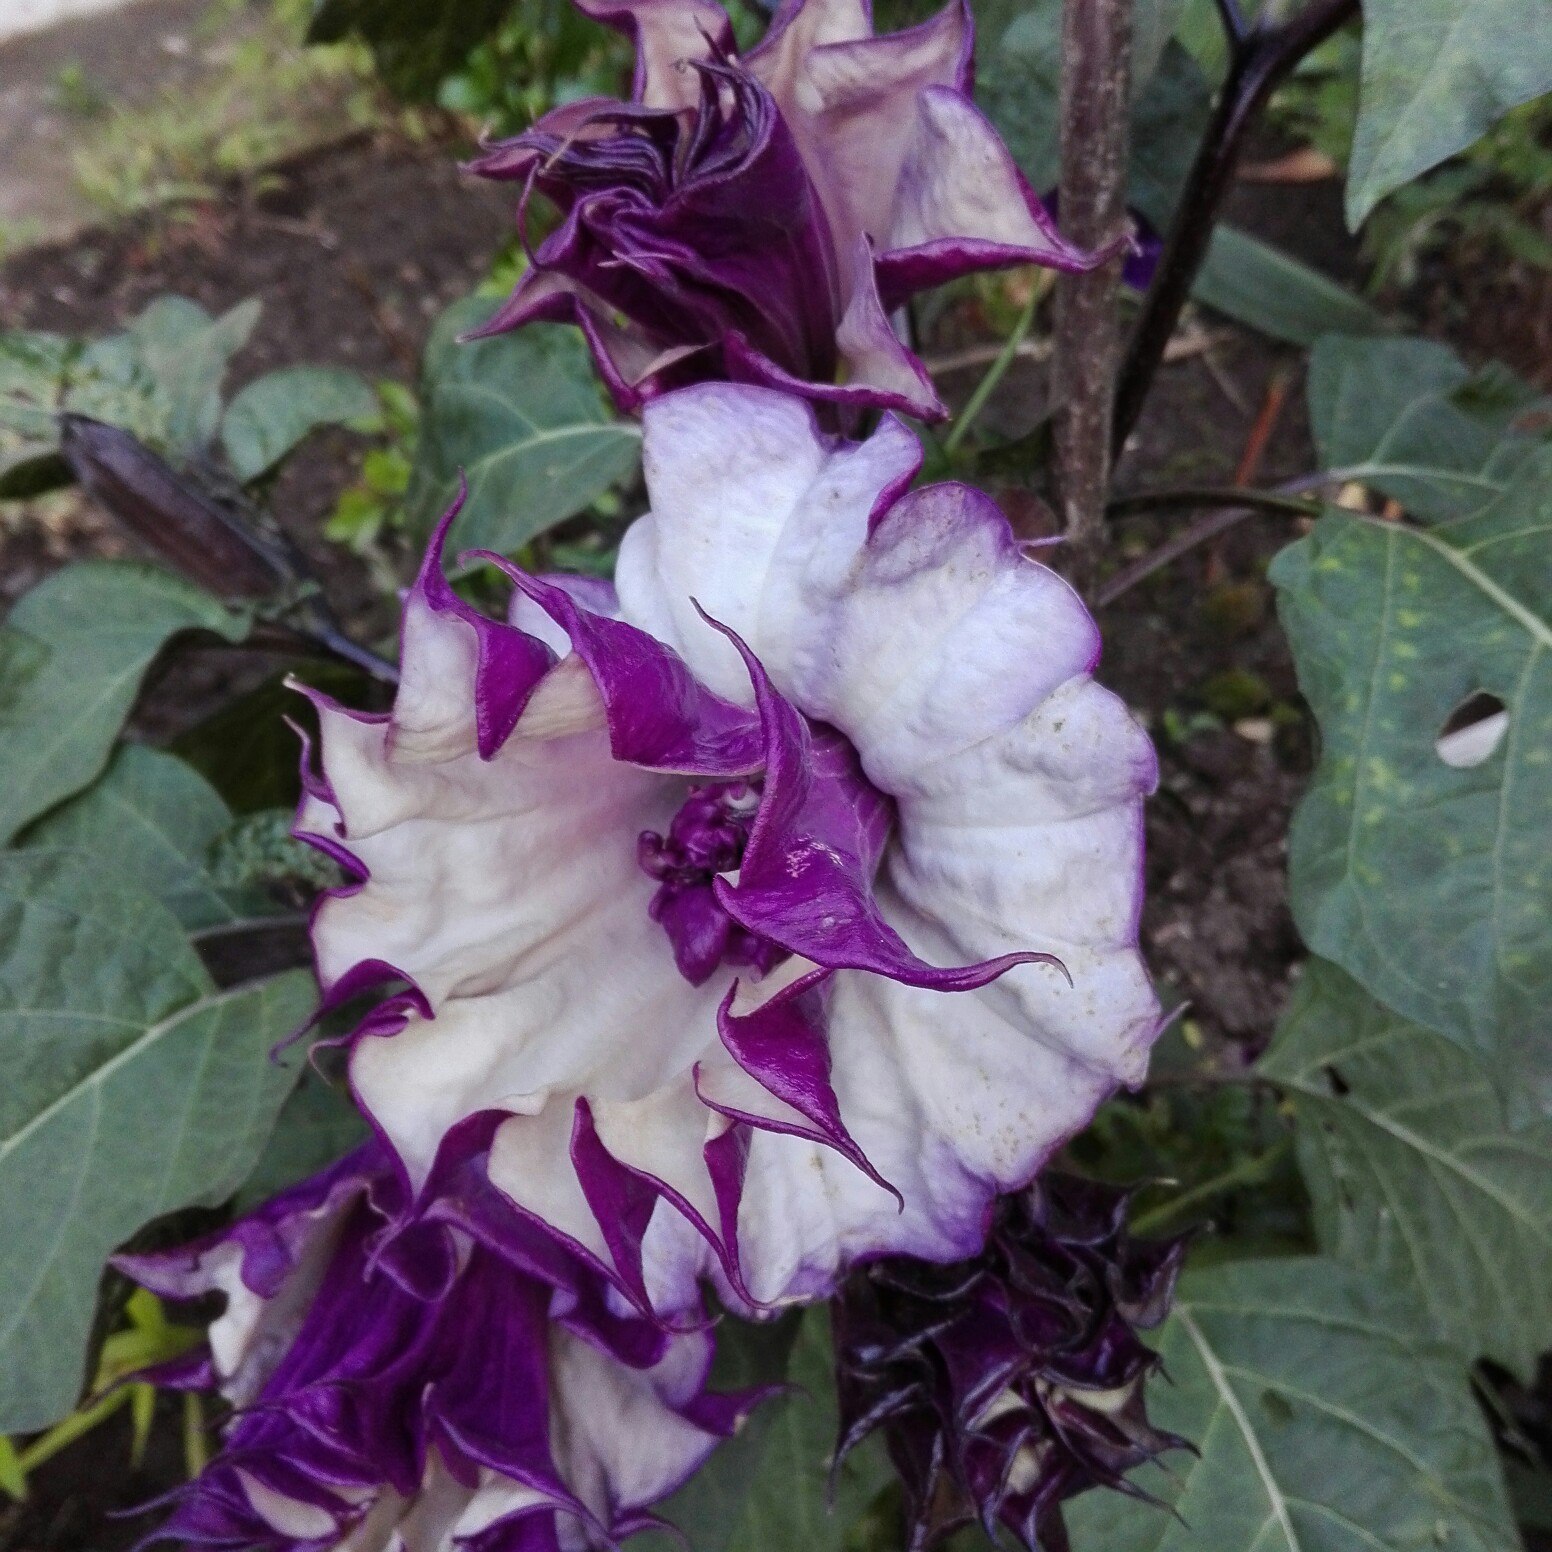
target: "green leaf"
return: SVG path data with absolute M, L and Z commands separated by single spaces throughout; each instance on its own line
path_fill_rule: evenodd
M 893 1475 L 880 1445 L 875 1439 L 851 1454 L 837 1475 L 833 1508 L 828 1500 L 828 1479 L 838 1426 L 828 1309 L 822 1306 L 807 1310 L 798 1326 L 786 1374 L 792 1389 L 761 1404 L 735 1438 L 720 1446 L 685 1488 L 657 1511 L 684 1533 L 693 1552 L 841 1552 L 847 1532 Z M 782 1331 L 738 1333 L 755 1360 L 734 1376 L 718 1373 L 720 1383 L 742 1385 L 769 1383 L 778 1377 Z M 724 1325 L 723 1341 L 733 1333 Z
M 79 851 L 107 876 L 129 879 L 159 899 L 189 932 L 269 913 L 273 908 L 261 891 L 221 888 L 210 875 L 210 849 L 231 825 L 232 815 L 213 788 L 192 768 L 174 756 L 131 743 L 119 747 L 101 780 L 25 832 L 25 846 Z
M 28 500 L 70 484 L 73 477 L 69 468 L 51 444 L 28 443 L 6 446 L 5 434 L 0 431 L 0 500 Z
M 54 440 L 54 419 L 60 394 L 77 347 L 64 336 L 33 331 L 0 331 L 0 432 L 25 441 L 48 444 Z
M 1199 65 L 1178 43 L 1171 41 L 1163 50 L 1157 68 L 1135 103 L 1132 118 L 1128 201 L 1161 231 L 1167 229 L 1211 114 L 1211 88 Z
M 74 346 L 61 336 L 23 331 L 0 331 L 0 500 L 25 500 L 70 483 L 70 472 L 58 455 L 55 413 Z
M 332 1086 L 309 1066 L 283 1105 L 261 1156 L 236 1198 L 236 1211 L 243 1212 L 343 1157 L 368 1137 L 366 1124 L 345 1093 Z
M 977 102 L 990 117 L 1037 193 L 1053 189 L 1059 181 L 1059 99 L 1061 64 L 1061 0 L 1037 0 L 1026 6 L 1014 0 L 984 0 L 974 7 L 981 44 L 977 62 Z M 1210 88 L 1198 65 L 1169 35 L 1180 7 L 1176 0 L 1147 0 L 1137 8 L 1134 24 L 1139 49 L 1133 83 L 1131 202 L 1157 224 L 1166 222 L 1196 149 L 1210 109 Z
M 372 387 L 358 374 L 341 367 L 298 366 L 272 372 L 250 383 L 235 396 L 227 408 L 221 424 L 221 438 L 228 458 L 240 481 L 247 484 L 273 468 L 311 432 L 327 425 L 342 425 L 364 431 L 373 429 L 381 422 L 380 407 Z
M 253 1166 L 297 1070 L 269 1062 L 268 1049 L 306 1017 L 313 1003 L 312 979 L 301 971 L 221 994 L 215 990 L 172 915 L 150 897 L 106 876 L 77 854 L 21 851 L 0 856 L 0 1053 L 8 1080 L 0 1091 L 0 1197 L 7 1205 L 6 1233 L 0 1237 L 0 1432 L 34 1431 L 71 1409 L 80 1391 L 99 1275 L 106 1255 L 145 1222 L 191 1204 L 216 1205 L 229 1196 Z
M 10 613 L 8 629 L 27 637 L 46 654 L 14 694 L 0 699 L 0 842 L 11 839 L 22 826 L 90 783 L 102 770 L 148 665 L 169 638 L 183 630 L 203 628 L 234 642 L 245 635 L 248 622 L 190 584 L 162 571 L 130 563 L 90 560 L 64 568 L 24 595 Z
M 1290 835 L 1290 900 L 1299 929 L 1313 950 L 1341 966 L 1384 1004 L 1482 1054 L 1521 1099 L 1552 1107 L 1552 954 L 1547 953 L 1552 831 L 1552 572 L 1546 563 L 1552 527 L 1552 448 L 1525 462 L 1501 496 L 1477 513 L 1426 528 L 1335 513 L 1277 556 L 1270 570 L 1303 691 L 1320 725 L 1323 751 Z M 1446 764 L 1435 744 L 1450 714 L 1477 691 L 1499 697 L 1508 715 L 1506 733 L 1479 764 Z
M 1515 105 L 1552 90 L 1552 7 L 1543 0 L 1364 0 L 1363 59 L 1359 113 L 1349 170 L 1346 205 L 1349 223 L 1355 228 L 1382 197 L 1474 142 Z
M 1218 226 L 1192 291 L 1196 300 L 1275 339 L 1307 347 L 1326 334 L 1373 336 L 1386 332 L 1386 320 L 1359 297 L 1298 260 L 1231 226 Z M 1376 349 L 1369 339 L 1351 341 L 1357 349 Z
M 1410 1304 L 1382 1284 L 1323 1257 L 1225 1264 L 1187 1272 L 1159 1344 L 1168 1378 L 1149 1387 L 1151 1420 L 1197 1444 L 1199 1457 L 1174 1456 L 1134 1473 L 1131 1483 L 1160 1499 L 1162 1508 L 1109 1492 L 1086 1493 L 1065 1512 L 1077 1552 L 1455 1552 L 1511 1552 L 1519 1546 L 1493 1446 L 1456 1353 L 1420 1332 Z
M 373 706 L 372 685 L 360 671 L 336 663 L 300 663 L 291 674 L 275 676 L 221 705 L 213 714 L 176 736 L 170 750 L 195 768 L 215 789 L 235 814 L 243 815 L 278 808 L 294 809 L 300 795 L 300 743 L 292 722 L 316 734 L 316 720 L 309 703 L 289 682 L 297 679 L 348 704 Z
M 165 296 L 153 301 L 124 331 L 83 345 L 60 336 L 20 331 L 0 333 L 0 497 L 23 497 L 68 481 L 68 469 L 47 457 L 57 444 L 56 413 L 66 410 L 124 428 L 155 449 L 179 458 L 207 448 L 221 419 L 221 388 L 231 357 L 249 340 L 261 306 L 253 299 L 216 318 L 185 297 Z
M 214 319 L 196 304 L 181 297 L 165 296 L 154 301 L 131 324 L 126 334 L 165 407 L 167 440 L 172 448 L 189 453 L 202 450 L 212 442 L 221 418 L 221 387 L 230 359 L 248 341 L 262 309 L 258 299 L 249 299 Z
M 1511 1130 L 1489 1075 L 1472 1055 L 1377 1003 L 1336 967 L 1312 960 L 1258 1071 L 1289 1094 L 1296 1112 L 1299 1161 L 1313 1199 L 1321 1248 L 1354 1267 L 1418 1289 L 1440 1335 L 1454 1344 L 1465 1365 L 1488 1355 L 1528 1378 L 1541 1352 L 1552 1345 L 1552 1304 L 1526 1290 L 1552 1288 L 1552 1121 Z
M 1448 347 L 1425 340 L 1405 338 L 1377 340 L 1334 337 L 1319 340 L 1310 359 L 1308 395 L 1312 428 L 1323 466 L 1393 497 L 1417 517 L 1442 518 L 1473 511 L 1501 492 L 1516 468 L 1537 450 L 1539 439 L 1512 431 L 1535 405 L 1536 395 L 1500 366 L 1473 373 Z
M 426 5 L 423 0 L 314 0 L 307 40 L 312 43 L 338 42 L 354 34 L 371 44 L 379 72 L 397 94 L 410 99 L 431 99 L 443 80 L 464 65 L 471 51 L 498 28 L 512 8 L 512 0 L 460 0 L 456 3 Z
M 464 547 L 484 547 L 507 553 L 585 507 L 638 467 L 642 434 L 636 425 L 611 417 L 578 331 L 543 326 L 460 345 L 456 336 L 484 322 L 496 304 L 478 297 L 454 305 L 439 320 L 427 348 L 424 370 L 422 427 L 409 506 L 422 525 L 428 528 L 456 497 L 460 472 L 468 478 L 468 501 L 451 537 L 450 554 Z

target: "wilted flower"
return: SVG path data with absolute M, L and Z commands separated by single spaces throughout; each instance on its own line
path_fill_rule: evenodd
M 1168 1310 L 1184 1241 L 1134 1242 L 1125 1234 L 1126 1194 L 1089 1181 L 1050 1172 L 1028 1191 L 1001 1203 L 985 1251 L 973 1261 L 945 1266 L 891 1258 L 855 1274 L 844 1290 L 834 1315 L 842 1431 L 838 1458 L 876 1429 L 882 1429 L 905 1490 L 914 1552 L 977 1517 L 994 1540 L 999 1523 L 1033 1552 L 1067 1552 L 1060 1504 L 1097 1485 L 1132 1492 L 1124 1474 L 1183 1441 L 1148 1424 L 1144 1402 L 1145 1381 L 1159 1368 L 1157 1356 L 1136 1334 L 1157 1325 Z
M 769 390 L 708 384 L 654 400 L 645 411 L 645 468 L 653 510 L 626 534 L 617 587 L 520 574 L 510 623 L 487 619 L 453 595 L 435 541 L 403 613 L 401 685 L 391 715 L 367 717 L 319 698 L 322 770 L 310 774 L 297 832 L 329 849 L 360 881 L 325 898 L 313 922 L 317 969 L 329 1002 L 399 983 L 354 1036 L 349 1064 L 354 1093 L 398 1158 L 420 1215 L 451 1214 L 449 1182 L 474 1172 L 496 1185 L 530 1257 L 581 1256 L 640 1307 L 671 1318 L 696 1306 L 704 1275 L 735 1305 L 821 1295 L 853 1259 L 892 1251 L 945 1260 L 977 1251 L 995 1195 L 1021 1186 L 1119 1083 L 1139 1080 L 1159 1017 L 1137 949 L 1142 799 L 1156 778 L 1152 749 L 1121 703 L 1091 680 L 1099 637 L 1068 585 L 1024 555 L 993 504 L 958 484 L 905 493 L 920 462 L 916 440 L 892 417 L 861 445 L 822 436 L 805 404 Z
M 889 320 L 913 293 L 974 271 L 1026 262 L 1075 271 L 1095 259 L 1066 243 L 990 124 L 970 102 L 974 26 L 965 0 L 907 31 L 876 38 L 862 0 L 786 0 L 762 43 L 738 58 L 726 14 L 708 0 L 578 0 L 584 9 L 634 34 L 639 54 L 632 102 L 592 99 L 556 108 L 523 134 L 489 148 L 472 166 L 485 176 L 518 181 L 556 204 L 563 222 L 531 255 L 531 266 L 485 333 L 541 319 L 579 323 L 618 404 L 628 410 L 667 388 L 709 379 L 759 383 L 843 405 L 891 407 L 929 418 L 944 413 L 929 376 Z
M 654 1521 L 647 1509 L 687 1478 L 758 1397 L 706 1393 L 712 1341 L 707 1331 L 669 1334 L 656 1322 L 609 1312 L 601 1289 L 574 1272 L 559 1289 L 461 1230 L 425 1223 L 383 1253 L 384 1199 L 397 1188 L 380 1146 L 374 1142 L 220 1233 L 172 1254 L 120 1257 L 121 1268 L 162 1295 L 185 1299 L 220 1290 L 228 1299 L 204 1353 L 159 1379 L 165 1384 L 218 1389 L 237 1407 L 221 1455 L 175 1499 L 171 1516 L 154 1538 L 213 1548 L 369 1552 L 544 1552 L 609 1545 Z

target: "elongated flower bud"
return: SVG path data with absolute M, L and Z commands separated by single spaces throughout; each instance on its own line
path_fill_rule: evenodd
M 76 479 L 115 518 L 181 573 L 221 598 L 261 598 L 273 594 L 288 578 L 288 567 L 275 549 L 125 430 L 82 416 L 67 414 L 61 417 L 61 452 Z

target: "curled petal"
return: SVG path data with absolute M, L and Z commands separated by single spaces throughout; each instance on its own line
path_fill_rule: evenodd
M 639 56 L 633 101 L 563 104 L 522 135 L 484 150 L 472 170 L 524 186 L 523 229 L 529 194 L 539 191 L 561 211 L 562 223 L 530 252 L 530 267 L 484 333 L 542 320 L 569 320 L 582 326 L 616 403 L 630 411 L 691 382 L 726 380 L 778 388 L 822 404 L 832 422 L 847 424 L 864 408 L 888 408 L 936 420 L 947 413 L 894 314 L 914 291 L 978 270 L 1023 263 L 1078 270 L 1105 259 L 1065 242 L 990 125 L 969 100 L 974 26 L 965 0 L 912 29 L 877 38 L 862 0 L 787 0 L 763 40 L 739 60 L 718 7 L 675 0 L 589 0 L 584 8 L 635 35 Z
M 371 1144 L 348 1165 L 279 1198 L 221 1238 L 244 1285 L 270 1287 L 244 1348 L 214 1355 L 213 1376 L 243 1408 L 232 1417 L 224 1451 L 200 1478 L 176 1494 L 171 1517 L 155 1538 L 225 1548 L 304 1552 L 345 1544 L 369 1548 L 405 1543 L 432 1552 L 475 1547 L 612 1545 L 643 1523 L 650 1506 L 685 1480 L 721 1438 L 733 1433 L 761 1393 L 710 1394 L 710 1331 L 668 1335 L 655 1323 L 607 1312 L 602 1286 L 581 1276 L 550 1281 L 440 1222 L 397 1235 L 392 1259 L 378 1253 L 389 1222 L 372 1204 L 374 1184 L 394 1190 L 384 1154 Z M 126 1261 L 126 1270 L 184 1298 L 229 1285 L 208 1243 L 175 1257 Z M 283 1276 L 265 1238 L 276 1233 L 293 1249 Z

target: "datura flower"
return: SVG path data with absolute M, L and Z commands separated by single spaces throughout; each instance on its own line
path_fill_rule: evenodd
M 391 1260 L 378 1253 L 396 1177 L 373 1142 L 328 1171 L 288 1191 L 230 1228 L 177 1252 L 118 1258 L 121 1268 L 162 1295 L 179 1300 L 224 1292 L 227 1308 L 210 1328 L 208 1348 L 158 1380 L 167 1386 L 220 1389 L 236 1408 L 223 1451 L 199 1478 L 174 1495 L 171 1516 L 152 1539 L 240 1552 L 549 1552 L 609 1545 L 655 1521 L 647 1507 L 681 1485 L 759 1395 L 714 1395 L 704 1389 L 713 1349 L 709 1331 L 669 1333 L 659 1323 L 608 1312 L 601 1288 L 557 1290 L 464 1232 L 429 1223 L 396 1240 Z
M 1067 1552 L 1061 1503 L 1097 1485 L 1137 1494 L 1124 1473 L 1184 1442 L 1149 1425 L 1143 1389 L 1159 1360 L 1136 1334 L 1162 1321 L 1172 1295 L 1185 1241 L 1134 1242 L 1126 1235 L 1126 1193 L 1069 1175 L 1047 1174 L 1030 1190 L 1001 1204 L 985 1252 L 970 1262 L 943 1267 L 890 1258 L 854 1276 L 836 1305 L 835 1328 L 842 1429 L 838 1459 L 873 1431 L 881 1428 L 905 1489 L 911 1525 L 910 1552 L 930 1545 L 975 1517 L 996 1544 L 998 1523 L 1032 1552 Z
M 579 323 L 618 404 L 628 411 L 667 388 L 708 379 L 759 383 L 839 405 L 889 407 L 931 419 L 945 413 L 929 376 L 889 321 L 914 292 L 978 270 L 1027 263 L 1077 271 L 1099 260 L 1066 243 L 988 121 L 970 102 L 974 26 L 965 0 L 911 30 L 874 38 L 866 0 L 785 0 L 764 40 L 739 58 L 726 14 L 710 0 L 577 0 L 586 11 L 633 34 L 638 55 L 633 100 L 590 99 L 558 107 L 518 137 L 490 146 L 472 165 L 475 172 L 524 184 L 522 225 L 531 191 L 543 193 L 560 211 L 561 225 L 538 246 L 511 299 L 481 332 L 498 332 L 538 319 Z
M 646 407 L 644 457 L 651 511 L 625 534 L 616 583 L 532 578 L 493 556 L 516 586 L 509 621 L 488 618 L 462 602 L 443 578 L 440 531 L 403 611 L 400 687 L 389 715 L 360 715 L 318 697 L 322 767 L 310 770 L 297 833 L 331 851 L 357 880 L 322 900 L 312 925 L 317 971 L 331 1005 L 380 985 L 388 994 L 352 1038 L 353 1093 L 399 1161 L 417 1218 L 467 1215 L 466 1180 L 480 1178 L 510 1210 L 501 1233 L 540 1266 L 571 1257 L 667 1321 L 698 1313 L 702 1278 L 736 1309 L 823 1296 L 852 1261 L 892 1252 L 950 1261 L 979 1249 L 996 1195 L 1020 1187 L 1117 1085 L 1140 1080 L 1160 1018 L 1137 951 L 1143 803 L 1157 772 L 1150 743 L 1119 701 L 1090 678 L 1100 646 L 1093 622 L 1066 583 L 1025 555 L 993 503 L 960 484 L 908 491 L 921 459 L 916 439 L 893 417 L 861 444 L 822 435 L 805 403 L 759 387 L 705 384 L 656 399 Z

